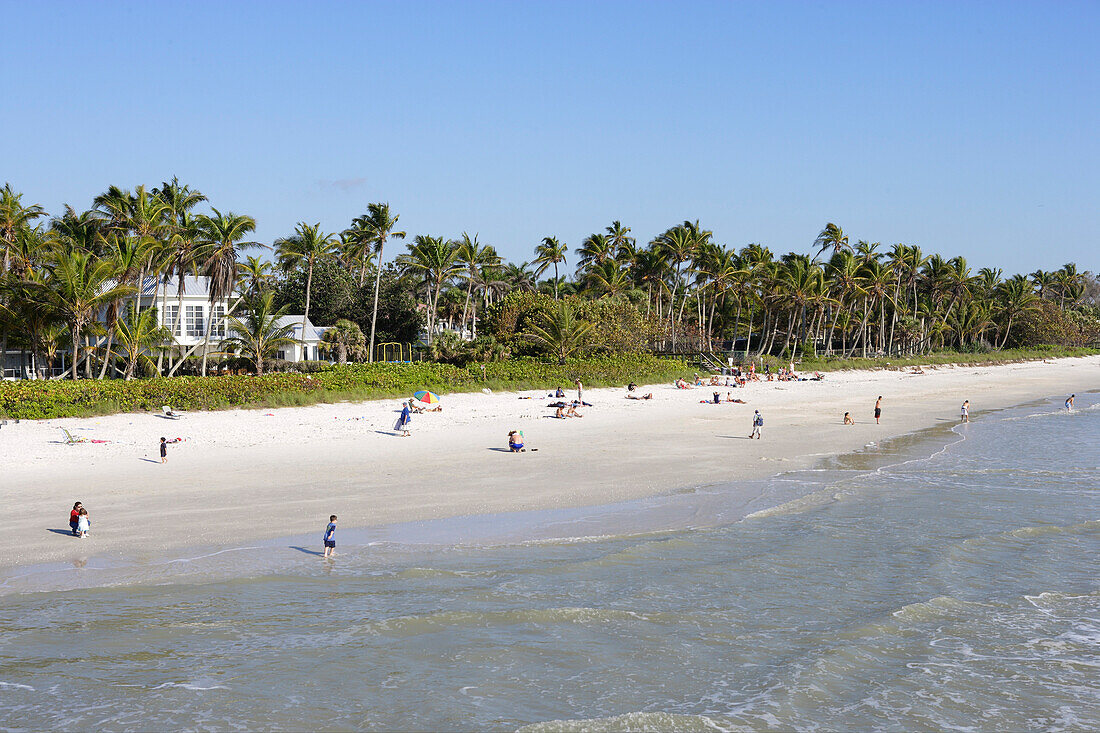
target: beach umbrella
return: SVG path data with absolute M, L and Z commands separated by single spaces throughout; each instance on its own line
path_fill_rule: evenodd
M 422 390 L 414 393 L 413 397 L 419 401 L 428 404 L 432 404 L 441 402 L 439 396 L 432 392 L 426 390 Z

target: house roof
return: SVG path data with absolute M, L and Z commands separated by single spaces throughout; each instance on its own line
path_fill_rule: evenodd
M 296 315 L 291 314 L 280 317 L 276 322 L 276 326 L 281 327 L 289 325 L 293 327 L 293 330 L 289 337 L 297 340 L 301 340 L 302 314 Z M 306 324 L 305 341 L 320 341 L 325 333 L 328 329 L 327 327 L 316 327 L 307 319 Z

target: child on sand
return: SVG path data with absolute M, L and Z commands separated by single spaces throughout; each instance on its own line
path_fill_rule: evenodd
M 79 538 L 87 538 L 90 527 L 90 521 L 87 510 L 81 506 L 79 512 L 77 529 Z
M 335 533 L 337 526 L 337 515 L 331 515 L 323 537 L 324 548 L 324 557 L 328 558 L 335 555 Z
M 511 430 L 508 434 L 508 438 L 509 450 L 512 452 L 520 452 L 524 450 L 524 437 L 522 431 Z
M 160 445 L 159 447 L 161 463 L 163 464 L 166 463 L 167 449 L 167 443 L 166 438 L 162 436 L 160 439 Z
M 851 417 L 849 412 L 844 412 L 843 425 L 854 425 L 854 421 Z

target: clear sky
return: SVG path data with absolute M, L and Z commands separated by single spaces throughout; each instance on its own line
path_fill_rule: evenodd
M 618 218 L 643 242 L 684 219 L 697 219 L 725 245 L 765 244 L 777 252 L 806 251 L 825 222 L 836 221 L 855 240 L 908 243 L 1016 272 L 1076 263 L 1100 271 L 1100 2 L 870 2 L 866 3 L 500 2 L 10 2 L 0 0 L 5 29 L 0 44 L 0 177 L 54 213 L 66 202 L 83 209 L 108 185 L 155 185 L 173 175 L 206 193 L 216 207 L 255 216 L 262 242 L 289 234 L 299 219 L 339 232 L 372 201 L 390 201 L 409 233 L 454 236 L 468 230 L 512 260 L 528 260 L 541 237 L 553 234 L 572 245 Z

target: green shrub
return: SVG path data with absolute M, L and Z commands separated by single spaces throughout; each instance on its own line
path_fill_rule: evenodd
M 591 387 L 624 385 L 632 380 L 639 383 L 669 381 L 690 371 L 690 367 L 681 361 L 642 355 L 629 355 L 567 361 L 563 366 L 534 359 L 515 359 L 462 366 L 424 362 L 401 364 L 392 363 L 325 365 L 311 375 L 293 372 L 266 374 L 260 377 L 250 375 L 158 378 L 145 380 L 13 381 L 0 383 L 0 416 L 23 419 L 42 419 L 161 409 L 162 404 L 185 410 L 204 410 L 275 405 L 308 404 L 345 399 L 366 399 L 410 395 L 414 390 L 427 389 L 438 392 L 476 391 L 486 387 L 497 389 L 549 389 L 570 384 L 578 378 Z

